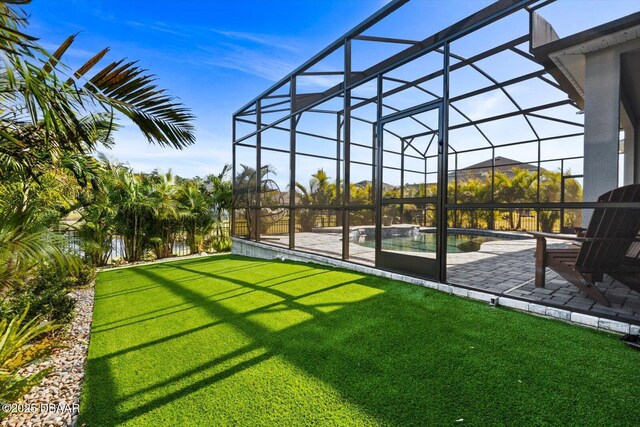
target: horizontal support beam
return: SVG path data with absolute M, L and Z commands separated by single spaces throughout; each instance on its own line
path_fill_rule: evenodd
M 360 35 L 353 38 L 355 40 L 369 41 L 390 43 L 414 45 L 420 43 L 420 41 L 414 40 L 403 39 L 393 38 L 382 37 L 372 36 Z
M 572 102 L 568 99 L 543 105 L 515 111 L 482 119 L 467 122 L 448 127 L 450 131 L 476 125 L 496 121 L 521 115 L 523 116 L 529 113 L 549 108 L 570 104 Z M 434 132 L 424 132 L 405 136 L 405 138 L 412 138 L 429 135 Z M 495 147 L 499 147 L 501 145 L 495 145 Z
M 571 133 L 573 134 L 568 134 L 542 138 L 536 139 L 524 140 L 505 144 L 497 145 L 490 147 L 482 147 L 464 150 L 459 150 L 458 153 L 460 154 L 492 149 L 493 148 L 497 149 L 501 148 L 530 143 L 534 143 L 539 141 L 543 142 L 552 140 L 563 139 L 574 137 L 579 137 L 583 136 L 583 133 Z
M 478 210 L 482 209 L 491 210 L 507 210 L 520 209 L 543 210 L 576 209 L 594 209 L 598 208 L 615 209 L 629 209 L 640 210 L 640 202 L 592 202 L 536 203 L 531 203 L 514 203 L 510 204 L 502 203 L 473 203 L 457 204 L 449 203 L 445 205 L 447 210 Z M 365 205 L 361 204 L 353 205 L 304 205 L 296 204 L 292 209 L 329 210 L 371 210 L 376 209 L 374 205 Z M 393 200 L 389 199 L 385 200 L 383 204 L 427 204 L 436 203 L 437 198 L 419 198 L 421 199 L 397 199 Z M 290 205 L 235 205 L 234 209 L 282 208 L 291 209 Z M 416 200 L 424 200 L 419 203 Z M 429 201 L 433 199 L 434 203 Z M 254 195 L 257 193 L 250 193 Z
M 381 201 L 381 205 L 406 204 L 436 204 L 439 199 L 436 197 L 430 197 L 408 198 L 383 198 Z M 436 185 L 436 183 L 427 183 L 427 185 Z
M 328 76 L 337 75 L 339 76 L 344 75 L 344 71 L 308 71 L 300 74 L 300 76 Z
M 529 203 L 475 203 L 455 204 L 449 203 L 444 206 L 449 210 L 456 209 L 497 209 L 501 210 L 524 209 L 537 209 L 541 210 L 558 209 L 591 209 L 595 208 L 632 209 L 640 209 L 640 202 L 576 202 L 538 203 L 533 202 Z

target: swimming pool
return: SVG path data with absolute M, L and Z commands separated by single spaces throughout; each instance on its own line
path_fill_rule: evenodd
M 411 252 L 436 252 L 436 237 L 435 233 L 421 233 L 414 236 L 406 236 L 390 237 L 382 239 L 382 249 L 390 251 Z M 491 237 L 466 234 L 448 234 L 447 239 L 447 253 L 454 253 L 474 252 L 479 250 L 482 244 L 489 241 L 504 240 L 497 237 Z M 355 242 L 362 246 L 373 248 L 375 247 L 375 239 L 368 239 Z

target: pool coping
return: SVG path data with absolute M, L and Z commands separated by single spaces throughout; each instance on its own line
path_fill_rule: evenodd
M 518 231 L 485 230 L 481 229 L 453 228 L 448 228 L 446 233 L 457 235 L 469 235 L 487 237 L 494 237 L 509 240 L 518 240 L 533 239 L 533 236 L 526 232 Z M 436 233 L 436 227 L 420 227 L 420 233 Z
M 581 326 L 618 334 L 640 335 L 640 325 L 630 323 L 559 308 L 484 291 L 467 288 L 463 286 L 443 283 L 401 274 L 347 261 L 335 259 L 320 255 L 292 250 L 234 237 L 232 237 L 232 254 L 264 259 L 275 259 L 317 263 L 321 265 L 336 267 L 380 277 L 396 280 L 487 303 L 493 306 L 501 306 L 544 317 L 563 321 Z

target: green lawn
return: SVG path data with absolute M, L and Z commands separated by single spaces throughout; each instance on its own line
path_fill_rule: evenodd
M 314 265 L 268 261 L 225 255 L 101 272 L 98 277 L 89 356 L 83 392 L 80 421 L 90 426 L 113 425 L 177 426 L 340 425 L 528 425 L 639 425 L 640 353 L 625 346 L 615 336 L 483 304 L 399 282 Z

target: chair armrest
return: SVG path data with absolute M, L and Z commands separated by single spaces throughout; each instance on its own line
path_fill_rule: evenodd
M 618 242 L 622 243 L 633 242 L 640 242 L 640 238 L 625 238 L 603 237 L 582 237 L 570 235 L 563 234 L 559 234 L 544 232 L 527 232 L 531 235 L 537 239 L 544 239 L 548 238 L 553 239 L 581 242 Z

